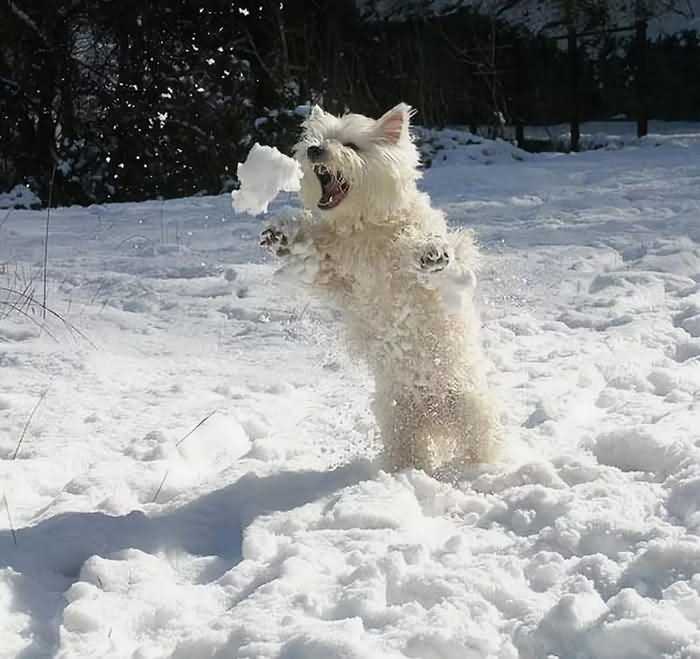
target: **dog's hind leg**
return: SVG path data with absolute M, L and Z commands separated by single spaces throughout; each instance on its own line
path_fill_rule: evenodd
M 450 433 L 454 440 L 454 451 L 453 462 L 460 464 L 490 463 L 497 459 L 500 451 L 502 441 L 500 428 L 495 407 L 488 394 L 477 390 L 468 390 L 450 393 L 451 401 L 449 407 L 449 423 Z
M 430 474 L 445 458 L 445 442 L 451 433 L 440 405 L 435 403 L 435 399 L 405 394 L 385 398 L 377 397 L 374 406 L 383 442 L 385 467 L 389 470 L 396 471 L 408 468 L 422 469 Z

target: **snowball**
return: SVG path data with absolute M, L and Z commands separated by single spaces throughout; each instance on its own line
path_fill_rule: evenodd
M 242 188 L 232 192 L 232 203 L 235 210 L 239 212 L 247 212 L 254 215 L 266 212 L 269 205 L 280 191 L 294 192 L 300 190 L 300 181 L 303 175 L 301 168 L 298 162 L 282 153 L 274 147 L 264 146 L 257 143 L 251 149 L 245 162 L 239 163 L 237 173 Z

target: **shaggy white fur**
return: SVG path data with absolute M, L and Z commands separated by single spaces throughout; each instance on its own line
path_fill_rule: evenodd
M 376 381 L 373 407 L 382 437 L 387 468 L 418 467 L 433 473 L 442 465 L 493 461 L 497 454 L 500 438 L 493 402 L 484 381 L 483 358 L 478 336 L 479 320 L 471 299 L 476 281 L 477 252 L 470 232 L 448 232 L 443 213 L 431 207 L 429 197 L 417 189 L 418 153 L 409 133 L 410 107 L 401 103 L 376 120 L 355 113 L 337 117 L 315 107 L 304 125 L 304 133 L 294 152 L 304 171 L 301 193 L 305 209 L 301 215 L 278 222 L 263 232 L 261 243 L 286 259 L 285 271 L 296 273 L 316 290 L 329 294 L 344 311 L 350 348 L 366 361 Z

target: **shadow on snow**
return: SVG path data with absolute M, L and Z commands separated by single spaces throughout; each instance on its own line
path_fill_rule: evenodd
M 14 575 L 13 608 L 31 617 L 30 634 L 34 642 L 18 655 L 18 659 L 36 659 L 47 656 L 47 648 L 56 648 L 61 611 L 65 605 L 63 592 L 78 579 L 80 568 L 87 559 L 94 555 L 106 556 L 125 549 L 137 549 L 151 554 L 166 550 L 180 550 L 194 555 L 218 556 L 231 568 L 241 560 L 243 531 L 256 517 L 269 513 L 288 510 L 305 505 L 372 476 L 374 471 L 369 461 L 357 461 L 330 471 L 309 471 L 281 472 L 261 477 L 254 474 L 246 474 L 230 485 L 202 496 L 170 512 L 149 516 L 137 510 L 119 517 L 100 513 L 63 513 L 18 530 L 16 547 L 9 530 L 0 531 L 0 569 L 9 568 L 20 574 Z

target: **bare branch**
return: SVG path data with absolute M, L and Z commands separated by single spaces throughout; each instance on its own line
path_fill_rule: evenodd
M 32 30 L 40 39 L 46 47 L 51 47 L 51 44 L 49 40 L 33 19 L 21 9 L 11 0 L 7 0 L 8 5 L 13 14 Z

